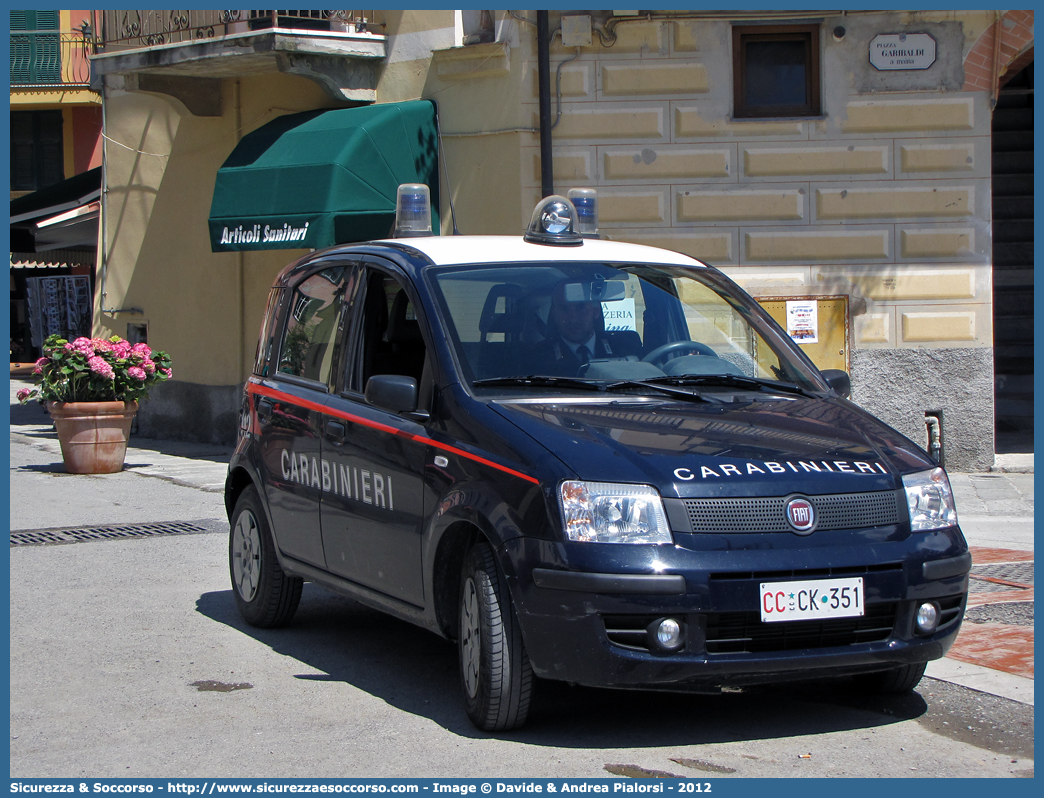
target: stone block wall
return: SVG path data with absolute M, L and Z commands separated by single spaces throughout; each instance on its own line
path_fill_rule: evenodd
M 974 443 L 951 453 L 951 468 L 989 468 L 993 460 L 990 94 L 965 85 L 963 68 L 983 20 L 954 21 L 954 16 L 881 12 L 826 19 L 821 23 L 822 118 L 732 119 L 731 21 L 725 19 L 645 20 L 616 25 L 617 42 L 606 48 L 596 35 L 590 48 L 552 47 L 552 95 L 560 73 L 561 115 L 553 134 L 556 191 L 564 194 L 571 187 L 598 188 L 602 237 L 676 249 L 719 267 L 756 296 L 848 296 L 851 334 L 847 356 L 860 403 L 870 406 L 887 389 L 899 405 L 880 410 L 923 446 L 923 411 L 942 409 L 953 419 L 975 419 Z M 928 32 L 938 41 L 937 63 L 921 72 L 878 73 L 868 64 L 868 46 L 875 35 L 907 31 Z M 540 193 L 539 150 L 534 140 L 522 157 L 523 208 L 531 208 Z M 524 97 L 536 126 L 538 118 L 535 54 L 527 53 L 533 65 Z M 918 376 L 931 390 L 914 390 L 902 351 L 914 359 Z M 830 34 L 837 24 L 848 28 L 840 42 Z M 975 369 L 962 375 L 958 363 Z

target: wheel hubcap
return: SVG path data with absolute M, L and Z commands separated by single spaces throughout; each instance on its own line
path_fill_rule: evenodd
M 481 651 L 481 640 L 480 636 L 478 598 L 475 584 L 473 578 L 468 578 L 464 585 L 461 605 L 460 636 L 462 679 L 469 697 L 475 697 L 478 691 L 479 671 L 479 663 Z
M 260 571 L 260 559 L 261 547 L 259 529 L 255 518 L 250 511 L 245 511 L 238 516 L 233 530 L 232 547 L 232 561 L 233 581 L 236 589 L 242 599 L 248 602 L 254 598 L 258 586 Z

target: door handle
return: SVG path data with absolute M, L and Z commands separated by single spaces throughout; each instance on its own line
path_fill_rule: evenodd
M 336 445 L 343 444 L 346 437 L 346 428 L 344 424 L 336 421 L 329 421 L 326 425 L 325 431 L 328 438 Z

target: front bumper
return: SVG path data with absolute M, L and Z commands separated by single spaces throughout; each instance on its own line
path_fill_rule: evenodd
M 501 551 L 531 664 L 540 677 L 594 686 L 713 691 L 723 687 L 866 672 L 942 658 L 956 637 L 965 609 L 970 561 L 967 546 L 958 528 L 911 535 L 892 527 L 799 537 L 791 534 L 676 535 L 673 547 L 550 542 L 519 538 L 506 542 Z M 862 576 L 866 608 L 863 617 L 772 623 L 760 622 L 759 587 L 760 582 L 836 578 Z M 915 633 L 915 609 L 926 600 L 934 600 L 942 611 L 939 627 L 930 636 Z M 684 641 L 674 652 L 657 645 L 653 629 L 666 616 L 679 621 Z

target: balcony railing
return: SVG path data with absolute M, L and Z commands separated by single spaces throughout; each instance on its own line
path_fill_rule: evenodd
M 11 31 L 10 36 L 10 81 L 12 87 L 87 87 L 90 82 L 90 72 L 89 55 L 91 51 L 90 32 L 49 30 L 45 31 Z
M 174 43 L 185 43 L 226 35 L 277 28 L 348 33 L 384 33 L 383 12 L 369 10 L 110 10 L 94 12 L 97 53 L 142 48 Z

